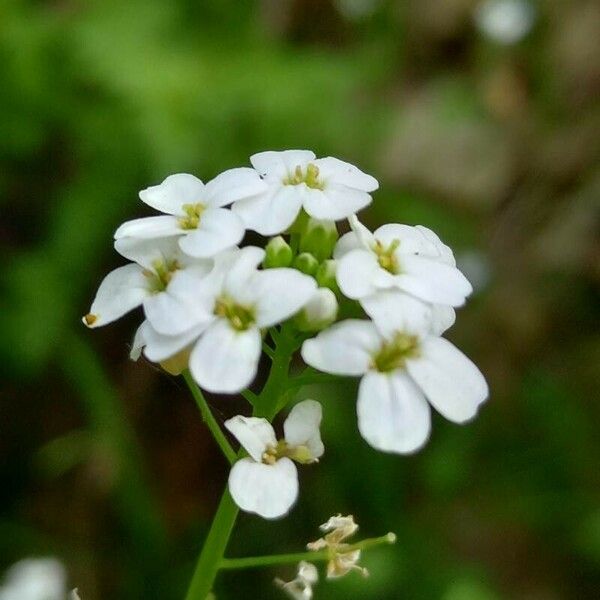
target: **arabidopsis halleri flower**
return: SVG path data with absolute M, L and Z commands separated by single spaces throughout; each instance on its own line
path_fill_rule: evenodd
M 89 312 L 82 320 L 90 328 L 106 325 L 143 304 L 145 315 L 157 332 L 164 334 L 175 335 L 187 330 L 189 321 L 196 316 L 198 311 L 195 303 L 189 299 L 189 290 L 194 287 L 194 282 L 210 272 L 212 265 L 211 261 L 191 258 L 182 253 L 173 239 L 157 240 L 140 240 L 129 238 L 115 241 L 115 248 L 124 256 L 134 262 L 114 270 L 107 275 L 101 283 Z
M 267 190 L 252 197 L 234 202 L 233 211 L 242 217 L 247 228 L 254 230 L 263 235 L 275 235 L 283 232 L 290 227 L 303 208 L 311 217 L 335 221 L 346 218 L 368 205 L 372 199 L 369 193 L 379 188 L 377 180 L 350 164 L 331 157 L 317 159 L 313 152 L 305 150 L 289 150 L 281 152 L 268 151 L 253 155 L 249 160 L 268 186 Z
M 141 191 L 139 195 L 141 200 L 153 208 L 167 214 L 161 216 L 147 217 L 126 222 L 118 228 L 115 234 L 116 239 L 131 237 L 149 239 L 168 237 L 177 237 L 181 250 L 190 256 L 204 258 L 211 257 L 223 250 L 236 245 L 243 239 L 245 229 L 241 218 L 224 207 L 232 202 L 251 197 L 266 190 L 267 186 L 252 168 L 236 168 L 224 172 L 206 184 L 191 174 L 177 174 L 169 176 L 160 184 Z
M 345 575 L 353 570 L 359 572 L 364 576 L 368 576 L 368 571 L 357 564 L 361 555 L 361 549 L 348 550 L 349 546 L 346 540 L 354 534 L 358 529 L 358 525 L 356 524 L 352 515 L 345 516 L 339 515 L 330 518 L 327 522 L 319 527 L 325 534 L 322 538 L 307 544 L 307 549 L 314 551 L 327 549 L 329 553 L 329 561 L 327 567 L 327 578 L 337 578 Z
M 275 583 L 293 600 L 310 600 L 314 597 L 312 588 L 318 581 L 318 571 L 314 564 L 305 561 L 301 561 L 298 566 L 297 576 L 292 581 L 286 582 L 279 579 L 275 579 Z
M 317 461 L 323 455 L 324 449 L 320 436 L 319 428 L 322 416 L 321 404 L 312 400 L 305 400 L 293 408 L 284 423 L 284 439 L 278 441 L 272 426 L 266 419 L 261 418 L 237 416 L 225 422 L 225 426 L 233 434 L 250 456 L 237 461 L 230 472 L 229 481 L 230 492 L 235 502 L 242 510 L 257 514 L 270 520 L 287 514 L 296 500 L 298 493 L 298 474 L 294 461 L 305 464 Z
M 337 323 L 303 344 L 302 355 L 306 363 L 328 373 L 362 377 L 359 387 L 357 409 L 359 432 L 372 447 L 386 452 L 412 453 L 424 445 L 430 433 L 431 418 L 429 404 L 450 421 L 464 423 L 474 417 L 480 404 L 486 400 L 488 393 L 487 383 L 479 370 L 467 357 L 448 341 L 431 333 L 431 308 L 407 295 L 401 296 L 396 312 L 390 311 L 384 302 L 373 310 L 385 314 L 386 318 L 379 319 L 379 330 L 372 321 L 350 319 Z
M 338 259 L 337 282 L 342 293 L 349 298 L 361 300 L 382 290 L 396 288 L 426 302 L 452 306 L 461 306 L 472 291 L 471 285 L 461 272 L 457 269 L 450 249 L 440 241 L 434 233 L 426 228 L 395 224 L 384 225 L 372 233 L 353 216 L 350 221 L 353 231 L 345 235 L 339 240 L 334 257 Z
M 64 600 L 67 592 L 66 585 L 66 571 L 60 561 L 52 558 L 29 558 L 14 564 L 7 572 L 0 590 L 0 600 Z

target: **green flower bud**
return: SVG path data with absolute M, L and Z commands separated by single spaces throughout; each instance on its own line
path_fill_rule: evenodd
M 339 237 L 338 231 L 334 221 L 309 218 L 300 237 L 299 247 L 301 252 L 309 252 L 320 262 L 330 258 Z
M 271 239 L 268 243 L 265 249 L 266 253 L 263 263 L 263 267 L 266 268 L 289 267 L 292 263 L 293 257 L 293 253 L 291 248 L 282 236 L 278 236 Z
M 339 289 L 336 278 L 337 261 L 331 259 L 323 262 L 316 271 L 315 278 L 319 286 L 319 287 L 328 288 L 337 294 Z
M 324 329 L 336 320 L 338 311 L 338 303 L 335 295 L 329 288 L 319 288 L 313 295 L 301 312 L 296 315 L 294 322 L 296 326 L 300 331 L 307 332 L 315 332 Z
M 317 259 L 311 254 L 306 252 L 303 252 L 296 257 L 293 263 L 293 267 L 304 273 L 313 276 L 316 272 L 319 266 Z

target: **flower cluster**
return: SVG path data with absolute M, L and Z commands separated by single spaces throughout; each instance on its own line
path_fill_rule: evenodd
M 387 224 L 371 232 L 358 220 L 356 213 L 370 204 L 378 183 L 373 177 L 337 158 L 318 158 L 310 151 L 259 152 L 250 159 L 252 167 L 229 169 L 206 184 L 190 174 L 176 174 L 140 192 L 140 200 L 163 214 L 129 221 L 116 230 L 114 249 L 131 262 L 106 275 L 83 323 L 92 328 L 112 322 L 140 305 L 145 317 L 134 338 L 132 359 L 141 355 L 175 373 L 188 369 L 201 389 L 224 394 L 240 393 L 254 382 L 263 348 L 272 357 L 273 349 L 268 343 L 286 335 L 310 369 L 334 375 L 360 377 L 357 412 L 360 433 L 372 447 L 386 452 L 409 453 L 417 450 L 428 440 L 431 424 L 430 405 L 452 422 L 461 423 L 473 418 L 489 391 L 478 368 L 442 335 L 455 321 L 455 308 L 462 306 L 473 289 L 456 265 L 452 251 L 427 227 Z M 324 453 L 318 431 L 322 407 L 311 401 L 292 410 L 284 426 L 285 437 L 278 441 L 265 413 L 231 418 L 226 425 L 249 455 L 235 463 L 230 478 L 231 494 L 242 509 L 270 518 L 286 514 L 298 494 L 295 462 L 313 462 Z M 241 246 L 247 229 L 271 238 L 264 246 Z M 349 231 L 340 237 L 338 227 L 347 222 Z

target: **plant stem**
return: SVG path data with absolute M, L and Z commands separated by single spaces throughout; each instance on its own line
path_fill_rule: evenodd
M 333 554 L 344 554 L 359 550 L 363 550 L 384 544 L 393 544 L 396 540 L 395 534 L 391 533 L 375 538 L 366 539 L 338 550 L 327 549 L 316 551 L 310 551 L 287 554 L 260 556 L 255 557 L 233 558 L 224 558 L 220 564 L 220 569 L 226 570 L 237 569 L 252 568 L 284 564 L 297 563 L 304 560 L 313 562 L 318 561 L 327 561 L 331 559 Z
M 200 410 L 203 420 L 211 432 L 215 440 L 220 447 L 224 455 L 230 464 L 234 464 L 237 458 L 235 453 L 213 415 L 202 392 L 193 379 L 190 372 L 186 369 L 182 374 Z
M 185 600 L 204 600 L 212 589 L 214 581 L 223 561 L 223 557 L 239 511 L 227 489 L 222 497 L 214 519 L 198 560 L 187 595 Z M 282 328 L 281 332 L 273 336 L 275 347 L 269 376 L 259 396 L 255 397 L 253 415 L 272 420 L 281 406 L 281 397 L 287 389 L 289 367 L 293 353 L 297 348 L 297 341 L 291 333 Z M 205 401 L 199 389 L 186 371 L 186 379 L 204 417 L 203 405 Z M 209 410 L 210 418 L 214 420 Z M 217 425 L 218 432 L 222 433 Z M 235 454 L 233 462 L 237 459 Z
M 225 489 L 218 508 L 194 571 L 192 579 L 185 600 L 205 600 L 212 589 L 215 578 L 220 567 L 220 564 L 236 520 L 239 510 L 230 495 L 228 489 Z

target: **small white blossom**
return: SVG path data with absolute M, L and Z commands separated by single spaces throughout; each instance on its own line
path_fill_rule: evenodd
M 109 273 L 101 283 L 89 312 L 82 320 L 90 328 L 102 326 L 112 322 L 138 306 L 143 305 L 146 316 L 156 331 L 162 334 L 175 335 L 187 330 L 190 319 L 202 318 L 206 319 L 206 315 L 200 312 L 197 303 L 190 300 L 189 290 L 194 288 L 195 282 L 210 272 L 213 265 L 212 261 L 191 258 L 181 253 L 174 240 L 145 240 L 124 239 L 115 241 L 115 248 L 124 256 L 135 262 L 116 269 Z
M 305 561 L 301 561 L 298 566 L 297 576 L 292 581 L 286 582 L 279 579 L 275 579 L 275 583 L 293 600 L 310 600 L 314 597 L 312 588 L 318 581 L 318 570 L 314 565 Z
M 481 372 L 467 357 L 448 341 L 431 333 L 431 309 L 422 303 L 405 295 L 402 299 L 402 309 L 394 312 L 383 304 L 373 309 L 386 317 L 378 319 L 379 329 L 373 322 L 353 319 L 339 322 L 302 345 L 302 356 L 306 363 L 328 374 L 362 376 L 359 388 L 357 408 L 359 430 L 364 439 L 375 448 L 386 452 L 411 453 L 423 446 L 430 433 L 431 420 L 429 403 L 447 419 L 456 423 L 463 423 L 475 417 L 479 406 L 488 397 L 488 386 Z
M 350 221 L 353 231 L 345 235 L 339 241 L 334 255 L 337 260 L 337 281 L 341 291 L 347 298 L 362 300 L 383 290 L 397 289 L 429 303 L 460 307 L 472 290 L 470 283 L 456 267 L 451 250 L 430 230 L 421 226 L 414 227 L 396 224 L 386 224 L 372 233 L 353 216 Z
M 242 240 L 245 230 L 241 218 L 224 207 L 232 202 L 251 197 L 264 191 L 267 186 L 252 168 L 237 168 L 223 172 L 205 185 L 201 180 L 192 175 L 183 173 L 169 176 L 161 184 L 150 187 L 140 192 L 140 199 L 150 206 L 166 214 L 162 216 L 147 217 L 126 222 L 116 230 L 115 239 L 130 237 L 148 239 L 175 237 L 182 251 L 193 257 L 207 258 L 236 245 Z
M 295 220 L 302 208 L 311 216 L 315 218 L 335 221 L 346 218 L 368 205 L 372 200 L 370 193 L 378 188 L 377 180 L 350 164 L 331 157 L 317 159 L 313 152 L 305 150 L 289 150 L 281 152 L 268 151 L 253 155 L 250 160 L 252 164 L 269 188 L 252 198 L 247 198 L 234 203 L 233 210 L 242 217 L 247 228 L 254 230 L 263 235 L 275 235 L 288 229 Z
M 64 600 L 67 592 L 66 583 L 66 572 L 61 562 L 52 558 L 29 558 L 14 564 L 7 572 L 0 590 L 0 600 Z
M 325 452 L 320 436 L 319 428 L 322 416 L 321 404 L 312 400 L 305 400 L 293 408 L 284 423 L 284 439 L 278 441 L 272 426 L 267 420 L 262 418 L 237 416 L 226 421 L 225 425 L 250 455 L 237 461 L 230 472 L 229 481 L 230 492 L 237 505 L 244 511 L 257 514 L 268 519 L 278 518 L 286 514 L 295 502 L 298 494 L 298 474 L 294 461 L 305 464 L 317 461 Z
M 328 288 L 318 288 L 313 294 L 295 320 L 296 324 L 301 331 L 311 331 L 315 332 L 323 329 L 335 321 L 338 313 L 338 301 L 333 291 Z

